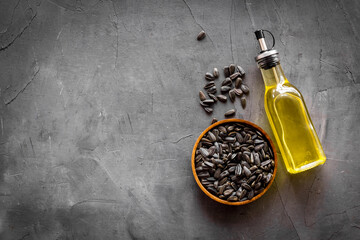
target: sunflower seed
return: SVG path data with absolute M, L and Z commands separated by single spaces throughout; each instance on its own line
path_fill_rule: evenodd
M 213 177 L 210 177 L 206 179 L 207 181 L 211 182 L 215 182 L 217 180 Z
M 227 97 L 224 95 L 217 95 L 218 100 L 222 102 L 226 102 L 227 101 Z
M 207 100 L 206 99 L 206 98 L 205 94 L 201 91 L 199 91 L 199 97 L 201 101 Z
M 240 74 L 238 73 L 232 73 L 234 74 L 230 75 L 230 79 L 233 80 L 234 80 L 240 76 Z
M 264 143 L 264 140 L 259 139 L 255 139 L 257 140 L 254 140 L 254 144 L 259 144 Z M 264 144 L 263 145 L 264 147 Z
M 238 201 L 238 197 L 236 196 L 231 196 L 227 198 L 227 201 L 232 201 L 230 202 Z
M 233 90 L 237 96 L 242 96 L 243 93 L 241 89 L 234 88 Z
M 243 158 L 246 162 L 250 164 L 250 159 L 249 155 L 245 154 L 243 154 Z
M 225 81 L 224 79 L 221 85 L 224 86 L 228 86 L 232 85 L 232 82 L 230 78 L 226 78 Z
M 210 93 L 208 93 L 209 97 L 215 101 L 213 102 L 217 102 L 218 100 L 216 96 Z
M 272 177 L 272 175 L 270 172 L 266 177 L 265 182 L 266 184 L 270 182 Z
M 253 152 L 251 152 L 250 157 L 250 164 L 254 164 L 254 156 Z
M 216 141 L 216 137 L 210 130 L 208 133 L 208 137 L 210 141 L 215 142 Z
M 220 77 L 219 76 L 219 72 L 217 68 L 214 68 L 213 71 L 213 76 L 216 78 Z
M 213 124 L 217 122 L 218 120 L 215 118 L 213 118 L 211 122 L 211 124 Z
M 231 88 L 230 86 L 222 86 L 221 88 L 221 92 L 227 92 L 232 89 Z
M 266 153 L 269 149 L 269 147 L 267 143 L 265 141 L 264 146 L 264 150 Z
M 214 178 L 217 179 L 220 177 L 221 169 L 219 168 L 217 169 L 216 170 L 214 174 Z
M 256 145 L 254 149 L 257 153 L 258 152 L 264 147 L 264 144 L 258 144 L 260 145 Z
M 238 88 L 241 86 L 242 82 L 242 78 L 240 77 L 238 77 L 235 82 L 235 87 Z
M 230 184 L 232 188 L 236 191 L 238 188 L 238 187 L 235 182 L 231 182 Z
M 260 165 L 263 166 L 265 166 L 271 163 L 271 160 L 267 160 L 263 162 L 262 161 Z
M 236 98 L 235 94 L 234 89 L 231 89 L 229 92 L 229 97 L 232 102 L 236 101 L 235 100 L 235 96 Z
M 229 69 L 230 76 L 231 75 L 234 73 L 235 73 L 235 68 L 236 68 L 234 64 L 230 64 Z
M 203 103 L 209 105 L 213 105 L 215 101 L 212 99 L 206 99 L 208 100 L 204 100 Z
M 204 107 L 204 110 L 209 114 L 211 114 L 213 111 L 213 109 L 208 107 Z
M 210 186 L 208 187 L 207 188 L 207 189 L 211 194 L 216 195 L 217 193 L 217 191 L 214 187 Z
M 257 177 L 255 181 L 258 182 L 260 182 L 262 180 L 263 176 L 261 173 L 257 176 Z
M 214 159 L 214 162 L 217 164 L 224 164 L 224 161 L 220 159 Z
M 251 189 L 253 188 L 249 187 L 251 186 L 246 183 L 242 183 L 241 186 L 245 189 L 249 191 L 253 190 Z
M 243 161 L 242 160 L 241 164 L 244 168 L 245 165 L 249 170 L 250 166 L 248 163 L 249 162 Z M 244 170 L 244 169 L 243 168 L 243 170 Z
M 236 140 L 236 138 L 232 137 L 226 137 L 224 140 L 228 142 L 233 142 L 233 144 Z
M 224 171 L 220 174 L 220 178 L 225 178 L 223 177 L 229 176 L 230 173 L 228 173 L 230 172 L 226 170 Z
M 209 154 L 208 150 L 207 150 L 204 148 L 200 148 L 199 150 L 202 156 L 206 158 L 207 156 L 208 158 Z
M 245 175 L 247 176 L 245 177 L 250 177 L 251 173 L 251 171 L 245 166 L 243 166 L 243 170 Z
M 204 101 L 200 101 L 200 105 L 203 107 L 209 107 L 209 105 L 204 103 L 202 102 Z
M 234 191 L 234 189 L 228 189 L 226 190 L 225 190 L 223 194 L 225 195 L 223 196 L 228 196 L 232 194 Z
M 209 177 L 210 177 L 210 176 L 209 172 L 205 171 L 207 172 L 201 172 L 198 174 L 196 175 L 200 178 L 204 178 L 207 177 L 205 178 Z
M 230 75 L 230 71 L 228 66 L 225 66 L 223 70 L 224 70 L 224 73 L 225 77 L 229 77 Z
M 225 114 L 225 117 L 229 117 L 234 115 L 236 111 L 235 109 L 230 109 L 232 110 L 227 110 L 229 111 L 225 112 L 224 116 Z
M 206 37 L 206 35 L 205 31 L 202 30 L 198 35 L 197 38 L 198 41 L 200 41 Z
M 216 94 L 217 91 L 216 86 L 214 86 L 210 88 L 207 90 L 207 92 L 212 94 Z
M 246 99 L 244 97 L 240 97 L 242 98 L 240 99 L 242 108 L 245 109 L 246 105 Z
M 196 162 L 198 162 L 202 159 L 202 155 L 198 155 L 195 159 Z
M 239 177 L 240 175 L 241 177 L 242 169 L 242 168 L 240 164 L 238 164 L 235 168 L 235 175 Z
M 248 184 L 251 184 L 257 177 L 258 176 L 252 175 L 247 181 Z
M 213 81 L 215 78 L 212 73 L 207 72 L 205 75 L 205 79 L 211 81 Z
M 249 92 L 249 88 L 246 84 L 242 84 L 240 87 L 243 92 L 243 93 L 248 94 Z
M 215 85 L 214 81 L 211 81 L 207 83 L 204 87 L 205 90 L 211 89 L 210 88 L 215 86 Z
M 247 196 L 250 201 L 254 196 L 254 191 L 252 190 L 250 191 L 249 192 Z
M 227 131 L 225 127 L 223 126 L 219 126 L 219 128 L 218 128 L 220 132 L 225 133 L 227 133 Z
M 214 183 L 214 188 L 217 189 L 218 187 L 218 183 L 220 183 L 216 180 Z
M 207 161 L 203 162 L 206 163 L 204 164 L 211 168 L 213 168 L 215 165 L 212 163 Z
M 244 76 L 245 74 L 245 73 L 244 69 L 240 66 L 238 64 L 237 68 L 242 78 Z
M 239 143 L 243 143 L 243 139 L 244 140 L 241 134 L 237 132 L 236 135 L 237 140 Z
M 255 165 L 251 166 L 251 168 L 249 170 L 252 172 L 258 169 L 259 168 Z
M 238 193 L 240 194 L 237 194 L 237 195 L 239 199 L 243 199 L 247 194 L 247 190 L 246 189 L 242 189 L 244 190 L 240 190 L 242 191 Z
M 259 182 L 255 184 L 254 189 L 256 190 L 258 189 L 263 185 Z
M 228 179 L 226 176 L 225 178 L 223 178 L 219 181 L 219 185 L 222 185 L 226 183 Z M 220 178 L 220 177 L 219 176 L 219 178 Z

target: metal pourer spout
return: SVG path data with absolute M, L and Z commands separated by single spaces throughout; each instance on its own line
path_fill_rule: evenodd
M 259 29 L 261 30 L 256 30 L 255 33 L 257 39 L 259 43 L 261 50 L 261 52 L 267 51 L 268 50 L 265 40 L 265 38 L 263 30 Z
M 275 46 L 275 39 L 273 35 L 270 31 L 259 29 L 261 30 L 257 30 L 254 32 L 257 40 L 258 40 L 261 50 L 260 54 L 255 58 L 256 62 L 257 62 L 259 67 L 265 69 L 269 69 L 275 66 L 279 63 L 278 51 L 272 48 Z M 264 32 L 268 32 L 272 37 L 273 41 L 273 46 L 269 49 L 266 44 Z

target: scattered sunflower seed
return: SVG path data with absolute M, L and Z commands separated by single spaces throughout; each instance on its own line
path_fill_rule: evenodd
M 225 81 L 224 79 L 221 85 L 224 86 L 228 86 L 232 85 L 232 82 L 230 78 L 226 78 Z
M 215 85 L 214 81 L 211 81 L 207 83 L 204 87 L 205 90 L 210 89 L 210 88 L 215 86 Z
M 242 108 L 245 109 L 246 105 L 246 99 L 244 97 L 240 97 L 242 98 L 240 99 Z
M 234 115 L 236 111 L 235 109 L 230 109 L 232 110 L 228 110 L 224 115 L 226 117 L 230 117 Z
M 201 101 L 207 100 L 206 99 L 206 98 L 205 94 L 201 91 L 199 91 L 199 97 Z
M 230 64 L 229 69 L 230 76 L 231 75 L 236 72 L 235 71 L 236 68 L 234 64 Z
M 211 81 L 215 79 L 215 78 L 212 73 L 207 72 L 205 75 L 205 79 Z
M 204 110 L 209 114 L 211 114 L 213 111 L 213 109 L 208 107 L 204 107 Z
M 222 86 L 220 90 L 222 91 L 220 92 L 227 92 L 232 89 L 230 88 L 232 87 L 227 86 Z
M 216 86 L 214 86 L 212 87 L 208 89 L 207 88 L 207 92 L 212 94 L 216 94 L 217 90 Z
M 235 87 L 238 88 L 241 86 L 242 82 L 242 78 L 240 77 L 238 77 L 235 82 Z
M 223 70 L 224 70 L 224 73 L 225 77 L 229 77 L 230 75 L 230 71 L 228 66 L 225 66 Z
M 234 89 L 231 89 L 229 92 L 229 97 L 232 102 L 234 102 L 236 97 L 235 94 Z
M 233 80 L 237 79 L 240 75 L 240 73 L 236 72 L 237 73 L 233 73 L 230 77 L 231 80 Z
M 213 76 L 216 78 L 220 77 L 219 76 L 219 72 L 217 68 L 214 68 L 213 71 Z
M 208 93 L 209 97 L 215 101 L 213 102 L 217 102 L 218 100 L 216 96 L 210 93 Z
M 242 84 L 241 86 L 241 90 L 246 94 L 250 93 L 249 92 L 249 88 L 246 84 Z
M 227 101 L 227 97 L 224 95 L 217 95 L 218 100 L 222 102 L 226 102 Z
M 214 104 L 215 101 L 212 99 L 207 99 L 203 101 L 201 101 L 205 104 L 211 105 Z
M 233 88 L 235 89 L 233 89 L 236 95 L 238 96 L 242 96 L 243 93 L 241 89 Z
M 244 70 L 241 66 L 237 66 L 239 72 L 241 77 L 243 77 L 245 75 L 245 71 Z
M 200 41 L 206 37 L 206 35 L 205 31 L 202 31 L 198 34 L 197 39 L 199 41 Z

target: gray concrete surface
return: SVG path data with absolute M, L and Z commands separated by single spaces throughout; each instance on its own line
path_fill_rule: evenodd
M 358 64 L 360 60 L 360 2 L 355 0 L 283 1 L 206 1 L 184 0 L 170 1 L 62 0 L 5 0 L 0 3 L 0 239 L 360 239 L 360 164 L 359 155 L 360 85 Z M 277 39 L 276 47 L 280 52 L 282 65 L 288 78 L 302 92 L 327 156 L 325 165 L 298 175 L 288 175 L 281 160 L 276 180 L 265 196 L 248 206 L 234 207 L 220 205 L 205 196 L 196 185 L 191 172 L 190 157 L 195 140 L 211 121 L 198 104 L 198 92 L 205 83 L 202 75 L 214 67 L 220 68 L 233 62 L 242 65 L 247 72 L 246 81 L 251 90 L 247 108 L 243 111 L 238 101 L 216 106 L 212 116 L 222 120 L 225 111 L 233 105 L 238 109 L 236 117 L 252 121 L 271 133 L 263 107 L 264 84 L 253 59 L 259 50 L 252 33 L 257 28 L 270 29 Z M 209 34 L 202 42 L 196 41 L 196 37 L 202 28 Z

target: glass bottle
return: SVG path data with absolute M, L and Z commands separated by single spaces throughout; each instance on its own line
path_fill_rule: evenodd
M 299 90 L 288 81 L 283 72 L 279 59 L 277 50 L 267 48 L 264 37 L 264 30 L 256 30 L 255 34 L 261 48 L 261 53 L 255 59 L 261 71 L 265 86 L 264 104 L 266 113 L 287 170 L 290 174 L 298 173 L 312 168 L 324 163 L 327 160 L 309 114 L 302 95 Z M 275 40 L 272 35 L 274 44 Z

